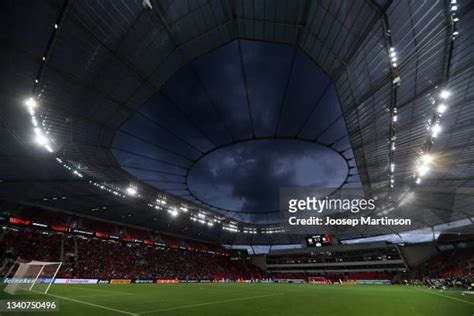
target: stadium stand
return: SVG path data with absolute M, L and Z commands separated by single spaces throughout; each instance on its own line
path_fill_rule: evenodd
M 337 245 L 317 250 L 309 248 L 291 250 L 275 251 L 267 256 L 267 267 L 269 272 L 277 273 L 280 275 L 283 273 L 302 273 L 308 276 L 326 276 L 333 279 L 370 279 L 374 280 L 383 279 L 392 279 L 392 272 L 405 271 L 407 266 L 398 246 L 382 242 L 380 243 L 362 244 L 350 247 L 346 245 Z
M 212 280 L 221 279 L 253 279 L 265 277 L 265 273 L 249 262 L 247 256 L 224 248 L 195 241 L 189 241 L 166 235 L 158 235 L 151 232 L 131 227 L 127 227 L 80 217 L 47 211 L 36 211 L 29 209 L 21 213 L 22 219 L 15 217 L 8 217 L 9 225 L 3 227 L 0 237 L 0 261 L 3 274 L 18 257 L 25 261 L 33 260 L 50 261 L 64 261 L 58 277 L 77 278 L 174 279 Z M 48 227 L 31 226 L 37 221 Z M 118 232 L 116 239 L 108 239 L 113 232 Z M 12 218 L 19 220 L 12 224 Z M 97 229 L 101 230 L 99 235 Z
M 417 279 L 437 279 L 445 280 L 453 286 L 457 284 L 459 285 L 470 284 L 470 281 L 474 279 L 474 255 L 471 247 L 467 249 L 457 249 L 441 252 L 420 265 L 417 269 Z

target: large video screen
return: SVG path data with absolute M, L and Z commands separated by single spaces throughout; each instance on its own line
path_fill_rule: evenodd
M 318 247 L 327 246 L 331 245 L 331 239 L 329 235 L 330 234 L 320 234 L 316 235 L 312 235 L 306 236 L 305 240 L 306 242 L 307 247 Z

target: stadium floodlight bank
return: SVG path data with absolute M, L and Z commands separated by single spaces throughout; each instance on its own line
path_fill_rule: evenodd
M 33 291 L 39 293 L 47 294 L 56 277 L 56 276 L 60 269 L 62 262 L 50 262 L 33 261 L 25 263 L 17 263 L 18 267 L 15 273 L 11 278 L 7 275 L 4 281 L 7 285 L 4 289 L 5 292 L 13 295 L 21 291 Z

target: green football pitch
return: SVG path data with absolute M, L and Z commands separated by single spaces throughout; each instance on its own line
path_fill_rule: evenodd
M 430 290 L 424 287 L 363 285 L 340 286 L 335 285 L 285 284 L 181 284 L 94 285 L 53 285 L 47 295 L 32 293 L 12 296 L 3 292 L 0 295 L 2 300 L 58 300 L 59 312 L 21 313 L 27 315 L 167 315 L 241 316 L 246 315 L 283 315 L 360 316 L 383 315 L 403 316 L 407 315 L 430 316 L 474 316 L 474 295 L 460 291 L 446 291 Z M 13 315 L 18 313 L 2 313 L 2 315 Z

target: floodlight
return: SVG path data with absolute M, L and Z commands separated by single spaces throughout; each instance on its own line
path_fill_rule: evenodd
M 430 168 L 428 165 L 423 164 L 418 167 L 418 173 L 420 177 L 421 175 L 421 177 L 425 175 L 429 172 Z
M 433 160 L 433 156 L 430 154 L 424 154 L 422 157 L 422 161 L 424 164 L 428 164 L 432 162 Z
M 36 142 L 40 145 L 47 145 L 49 142 L 48 138 L 47 138 L 43 135 L 40 133 L 38 134 L 37 134 L 36 138 Z
M 31 108 L 35 108 L 37 105 L 36 99 L 35 101 L 34 99 L 30 97 L 31 98 L 28 98 L 25 102 L 27 106 Z
M 435 124 L 435 125 L 431 127 L 432 135 L 432 137 L 436 138 L 441 131 L 441 126 L 439 124 Z
M 442 90 L 440 93 L 440 98 L 445 99 L 449 98 L 451 94 L 448 90 Z
M 48 152 L 52 153 L 53 151 L 53 150 L 49 144 L 47 144 L 44 146 L 47 151 L 48 149 Z
M 438 109 L 436 109 L 439 114 L 443 114 L 446 111 L 447 107 L 445 104 L 439 104 L 437 108 Z
M 130 188 L 129 186 L 126 190 L 127 194 L 131 196 L 135 196 L 137 194 L 137 190 L 134 188 L 130 186 Z

